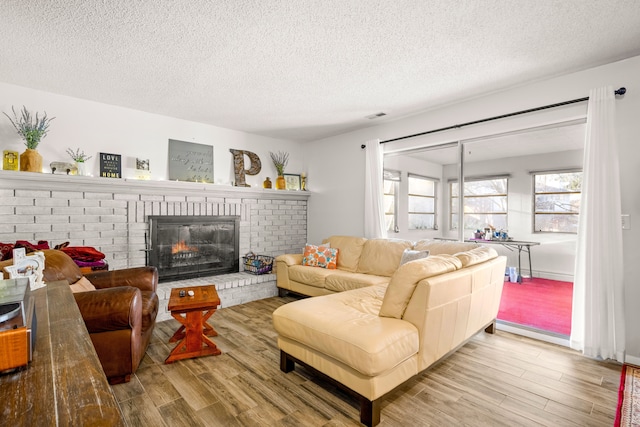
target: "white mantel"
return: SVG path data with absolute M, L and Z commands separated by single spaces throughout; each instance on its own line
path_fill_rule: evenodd
M 83 189 L 83 191 L 128 193 L 173 195 L 196 194 L 209 197 L 254 198 L 260 199 L 267 198 L 273 200 L 307 200 L 311 193 L 307 191 L 295 191 L 268 189 L 249 187 L 237 187 L 229 185 L 162 180 L 142 180 L 130 178 L 121 179 L 71 175 L 10 171 L 0 170 L 0 188 L 4 189 L 71 190 Z
M 168 181 L 151 181 L 8 171 L 0 171 L 0 242 L 11 243 L 21 239 L 33 242 L 45 240 L 52 246 L 68 241 L 71 246 L 92 246 L 104 253 L 111 267 L 115 269 L 145 265 L 145 254 L 149 215 L 240 215 L 240 256 L 251 252 L 274 256 L 284 253 L 299 253 L 307 240 L 307 203 L 310 193 L 305 191 L 290 191 L 200 183 Z

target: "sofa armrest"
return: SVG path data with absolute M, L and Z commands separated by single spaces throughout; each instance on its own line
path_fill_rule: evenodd
M 301 265 L 302 263 L 303 258 L 303 254 L 283 254 L 276 257 L 276 262 L 279 263 L 283 263 L 287 265 L 285 266 Z
M 86 274 L 85 277 L 98 289 L 127 286 L 135 287 L 143 291 L 156 291 L 158 282 L 158 273 L 156 267 L 137 267 L 125 269 L 109 271 L 98 271 Z
M 142 301 L 141 292 L 137 287 L 124 287 L 101 289 L 94 291 L 75 293 L 74 296 L 86 326 L 89 333 L 93 333 L 135 328 L 137 324 L 142 322 Z

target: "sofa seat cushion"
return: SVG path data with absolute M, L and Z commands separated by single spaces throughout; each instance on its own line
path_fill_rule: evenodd
M 365 376 L 377 376 L 393 368 L 417 353 L 419 345 L 418 330 L 412 323 L 398 319 L 379 317 L 378 314 L 386 286 L 373 286 L 330 295 L 309 298 L 284 305 L 275 310 L 273 314 L 273 324 L 278 334 L 320 352 L 349 366 Z
M 365 242 L 359 262 L 357 272 L 360 273 L 391 277 L 397 269 L 401 263 L 402 256 L 405 249 L 410 249 L 414 245 L 411 241 L 399 239 L 370 239 Z
M 325 281 L 325 288 L 335 292 L 341 292 L 368 286 L 385 285 L 389 284 L 389 277 L 370 275 L 372 274 L 351 273 L 340 271 L 335 272 L 337 273 L 326 276 Z
M 461 261 L 453 255 L 441 254 L 409 262 L 400 266 L 396 272 L 392 277 L 386 291 L 379 315 L 381 316 L 398 318 L 402 318 L 408 304 L 419 281 L 431 277 L 443 274 L 457 270 L 462 267 Z
M 289 280 L 305 284 L 311 286 L 321 288 L 325 288 L 325 280 L 327 276 L 337 273 L 340 270 L 332 270 L 323 268 L 298 265 L 293 265 L 288 268 Z

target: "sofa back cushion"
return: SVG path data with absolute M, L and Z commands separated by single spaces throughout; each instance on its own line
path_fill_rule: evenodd
M 367 239 L 362 237 L 342 236 L 332 236 L 322 242 L 323 243 L 330 243 L 331 248 L 338 248 L 337 268 L 339 269 L 351 272 L 356 272 L 364 244 Z
M 402 318 L 409 301 L 418 282 L 424 279 L 454 271 L 462 267 L 460 260 L 456 256 L 445 254 L 440 254 L 409 262 L 400 266 L 391 278 L 385 294 L 379 315 L 385 317 Z
M 393 275 L 400 265 L 404 250 L 412 248 L 412 242 L 400 239 L 369 239 L 364 244 L 358 265 L 357 272 L 360 273 L 388 277 Z
M 414 250 L 429 250 L 430 255 L 449 254 L 451 255 L 478 247 L 477 243 L 472 243 L 443 240 L 424 239 L 416 242 L 413 247 Z
M 458 258 L 462 262 L 462 268 L 478 264 L 497 257 L 498 256 L 497 252 L 493 248 L 486 246 L 478 246 L 472 249 L 462 252 L 456 253 L 454 256 Z

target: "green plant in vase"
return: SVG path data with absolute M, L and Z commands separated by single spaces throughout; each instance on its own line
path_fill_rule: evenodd
M 79 148 L 74 151 L 69 147 L 66 151 L 76 164 L 77 170 L 77 175 L 86 175 L 85 164 L 83 164 L 93 156 L 86 155 L 82 150 L 81 152 Z
M 276 180 L 276 189 L 282 190 L 286 189 L 286 182 L 284 178 L 284 170 L 288 162 L 289 154 L 285 152 L 279 151 L 276 153 L 270 152 L 271 158 L 277 171 L 278 176 Z
M 41 141 L 48 133 L 50 122 L 56 117 L 48 118 L 46 111 L 42 117 L 36 112 L 35 117 L 24 106 L 20 111 L 20 115 L 12 106 L 13 118 L 4 112 L 3 113 L 10 121 L 24 142 L 27 148 L 25 152 L 20 155 L 20 171 L 42 172 L 42 157 L 36 150 Z

